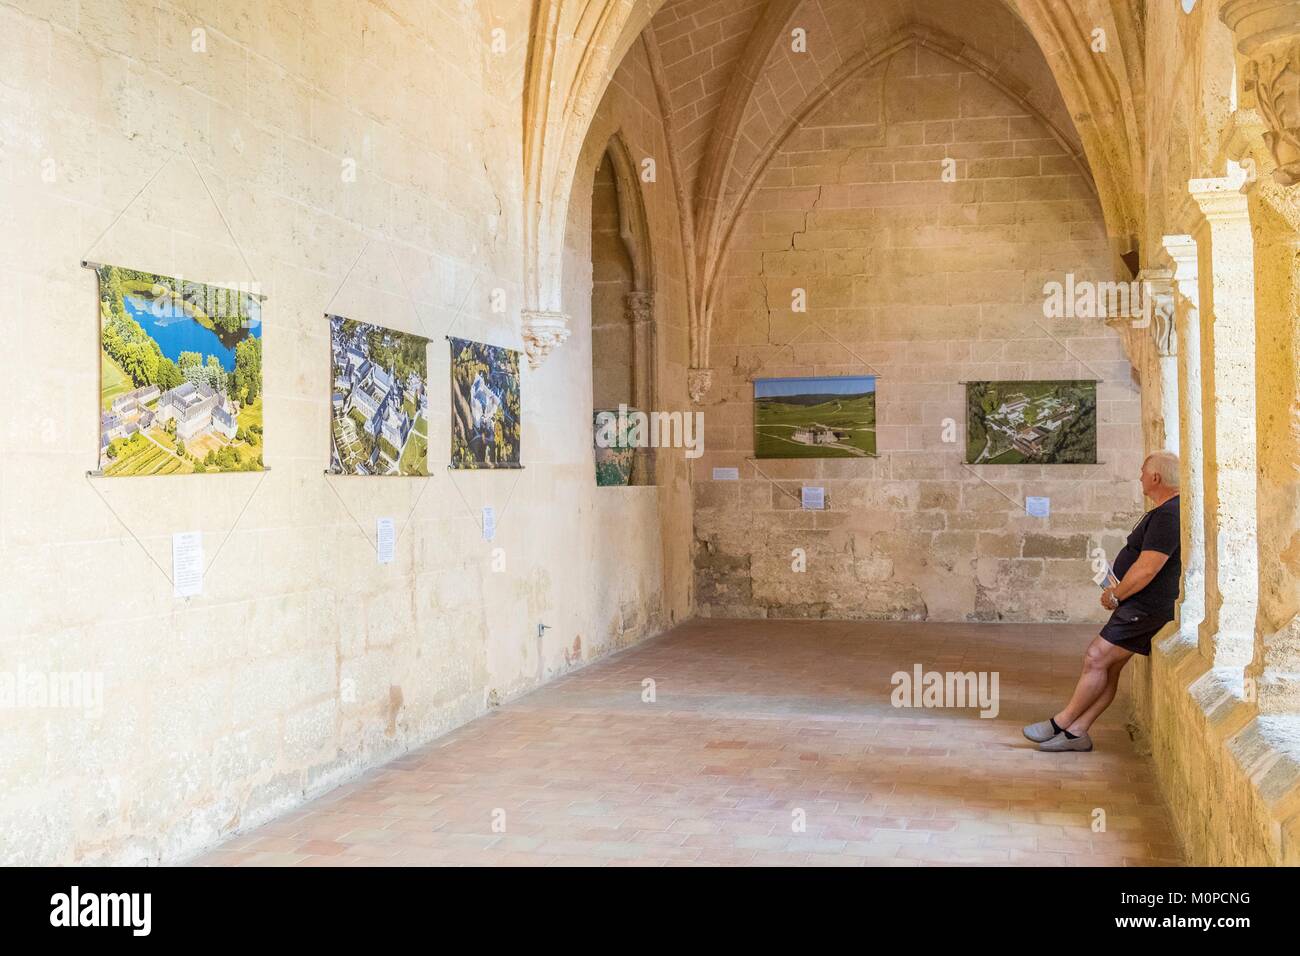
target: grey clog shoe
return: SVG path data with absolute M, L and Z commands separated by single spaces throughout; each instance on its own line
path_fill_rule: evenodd
M 1054 727 L 1051 720 L 1044 720 L 1027 726 L 1023 728 L 1023 735 L 1029 740 L 1037 743 L 1041 743 L 1049 740 L 1056 736 L 1058 732 Z
M 1072 739 L 1063 732 L 1048 740 L 1040 743 L 1038 749 L 1045 752 L 1090 752 L 1093 748 L 1093 744 L 1088 734 L 1084 733 Z

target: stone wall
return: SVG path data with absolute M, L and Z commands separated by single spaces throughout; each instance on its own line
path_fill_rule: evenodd
M 689 516 L 685 467 L 632 500 L 596 494 L 592 467 L 590 327 L 578 313 L 570 343 L 523 377 L 523 471 L 448 474 L 447 332 L 518 349 L 523 267 L 520 89 L 528 27 L 526 5 L 336 3 L 332 0 L 182 0 L 159 3 L 98 0 L 76 4 L 0 4 L 0 309 L 9 331 L 0 376 L 15 387 L 0 412 L 7 450 L 0 467 L 0 672 L 102 674 L 102 713 L 43 708 L 6 711 L 0 751 L 0 863 L 168 862 L 265 820 L 550 678 L 689 615 Z M 265 295 L 265 475 L 88 480 L 96 461 L 99 372 L 95 277 L 78 264 L 86 258 L 215 282 L 258 281 Z M 430 479 L 326 479 L 330 398 L 326 309 L 431 337 Z M 201 597 L 172 597 L 170 534 L 201 529 L 209 567 Z M 673 327 L 661 336 L 664 394 L 684 394 L 685 332 Z M 589 296 L 589 220 L 578 217 L 570 255 L 578 272 L 573 294 Z M 378 565 L 374 539 L 379 516 L 393 516 L 399 533 L 394 564 Z M 627 121 L 641 131 L 655 125 L 652 93 Z M 482 540 L 483 506 L 496 507 L 496 539 Z M 667 310 L 685 295 L 666 280 Z M 494 54 L 489 31 L 499 26 L 506 46 Z M 494 289 L 507 309 L 492 311 Z
M 1101 617 L 1087 553 L 1098 544 L 1112 554 L 1140 511 L 1135 479 L 1141 460 L 1140 396 L 1118 335 L 1099 319 L 1044 319 L 1042 289 L 1047 280 L 1117 280 L 1099 208 L 1078 168 L 1038 119 L 961 63 L 913 45 L 888 62 L 850 79 L 795 128 L 768 165 L 735 228 L 712 332 L 714 383 L 706 408 L 706 455 L 696 463 L 696 582 L 701 612 L 716 615 L 979 621 L 1083 621 Z M 1098 466 L 964 466 L 965 380 L 1098 377 Z M 877 372 L 877 458 L 753 461 L 753 378 L 864 373 Z M 801 484 L 826 488 L 827 512 L 802 511 L 798 501 Z M 1022 507 L 1026 495 L 1051 497 L 1051 517 L 1030 518 Z M 712 481 L 713 467 L 739 467 L 740 482 Z M 793 295 L 806 290 L 807 313 L 793 311 Z M 944 159 L 954 159 L 955 181 L 943 181 Z M 798 548 L 806 554 L 806 572 L 792 570 Z

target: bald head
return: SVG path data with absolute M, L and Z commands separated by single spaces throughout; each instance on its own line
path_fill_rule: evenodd
M 1159 503 L 1179 493 L 1180 477 L 1180 460 L 1177 454 L 1168 450 L 1158 450 L 1147 456 L 1143 464 L 1141 477 L 1142 489 L 1146 496 Z
M 1144 467 L 1153 475 L 1158 475 L 1162 484 L 1174 490 L 1178 490 L 1180 479 L 1180 459 L 1176 453 L 1166 450 L 1158 450 L 1149 455 L 1144 463 Z

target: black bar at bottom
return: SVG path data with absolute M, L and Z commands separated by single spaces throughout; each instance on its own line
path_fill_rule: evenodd
M 569 869 L 543 879 L 533 870 L 357 868 L 285 870 L 182 868 L 0 870 L 0 911 L 7 941 L 81 933 L 86 940 L 146 938 L 205 945 L 256 942 L 329 943 L 332 952 L 351 940 L 373 942 L 392 932 L 424 928 L 431 946 L 504 922 L 528 934 L 578 932 L 602 915 L 633 935 L 648 933 L 671 952 L 716 935 L 729 941 L 784 933 L 811 942 L 850 934 L 862 941 L 886 939 L 930 944 L 950 940 L 1001 948 L 995 941 L 1017 941 L 1016 949 L 1095 939 L 1180 939 L 1192 933 L 1231 945 L 1245 931 L 1290 929 L 1295 902 L 1293 873 L 1285 869 L 887 868 L 732 869 L 725 874 L 699 869 L 678 871 Z M 691 943 L 659 934 L 678 925 L 691 930 Z M 118 926 L 86 926 L 84 922 L 117 918 Z M 77 901 L 77 926 L 70 925 L 74 887 Z

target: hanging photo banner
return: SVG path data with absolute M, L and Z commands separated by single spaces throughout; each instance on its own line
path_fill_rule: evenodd
M 755 379 L 754 441 L 755 457 L 761 459 L 876 457 L 876 376 L 861 376 L 773 378 Z
M 216 286 L 116 266 L 86 263 L 98 276 L 101 331 L 100 470 L 106 476 L 160 475 L 263 470 L 262 303 L 266 298 L 247 288 Z
M 455 469 L 520 468 L 520 352 L 448 336 L 451 355 L 451 444 L 450 467 Z
M 1097 382 L 1089 380 L 1031 380 L 1027 381 L 979 381 L 966 383 L 967 403 L 967 464 L 1097 464 Z
M 331 427 L 331 473 L 345 475 L 428 476 L 428 338 L 327 314 L 331 336 L 332 408 Z

